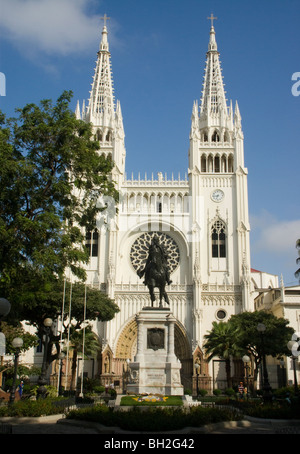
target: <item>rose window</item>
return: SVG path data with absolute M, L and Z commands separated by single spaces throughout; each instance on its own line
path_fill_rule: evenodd
M 148 255 L 149 247 L 154 236 L 156 236 L 159 238 L 159 242 L 164 248 L 167 254 L 168 258 L 167 258 L 170 274 L 175 271 L 179 264 L 180 255 L 179 248 L 177 244 L 172 237 L 164 233 L 160 232 L 146 232 L 138 237 L 133 244 L 131 248 L 130 255 L 130 259 L 133 266 L 136 271 L 145 266 Z

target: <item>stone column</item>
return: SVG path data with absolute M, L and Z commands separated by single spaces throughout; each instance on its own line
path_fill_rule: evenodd
M 144 332 L 143 321 L 141 320 L 137 320 L 138 322 L 137 342 L 137 353 L 135 359 L 136 362 L 140 361 L 143 359 L 144 355 L 144 347 L 143 330 Z
M 175 340 L 174 331 L 175 323 L 173 318 L 169 317 L 168 334 L 168 349 L 167 362 L 171 362 L 175 360 L 173 359 L 176 359 L 175 352 Z

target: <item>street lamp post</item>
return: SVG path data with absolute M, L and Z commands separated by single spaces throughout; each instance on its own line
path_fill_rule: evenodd
M 47 318 L 44 320 L 43 333 L 43 337 L 44 351 L 42 367 L 41 374 L 38 380 L 38 383 L 39 387 L 37 391 L 37 398 L 45 398 L 47 394 L 47 390 L 45 386 L 47 384 L 46 375 L 49 363 L 49 352 L 48 350 L 51 332 L 52 323 L 53 323 L 51 318 Z
M 249 393 L 249 374 L 250 366 L 248 364 L 250 361 L 250 359 L 248 355 L 244 355 L 242 358 L 243 364 L 244 362 L 244 366 L 246 373 L 246 379 L 247 387 L 247 391 L 246 396 L 248 401 Z
M 265 402 L 269 402 L 272 400 L 271 387 L 269 383 L 268 373 L 266 365 L 266 360 L 264 344 L 264 335 L 266 328 L 266 327 L 263 323 L 259 323 L 257 326 L 257 331 L 260 333 L 261 339 L 262 358 L 263 364 L 263 397 Z
M 20 352 L 20 350 L 23 345 L 23 339 L 19 337 L 15 337 L 12 342 L 12 346 L 17 350 L 15 350 L 14 367 L 14 373 L 12 386 L 10 396 L 10 404 L 13 404 L 15 399 L 16 385 L 17 373 L 18 367 L 18 363 Z
M 196 375 L 196 395 L 198 399 L 199 389 L 199 373 L 200 365 L 197 363 L 195 363 Z
M 298 346 L 298 342 L 292 340 L 287 343 L 287 346 L 291 352 L 291 357 L 293 364 L 294 382 L 295 397 L 296 395 L 297 397 L 299 393 L 297 380 L 297 376 L 296 359 L 299 357 L 293 353 L 296 352 L 297 352 Z
M 59 373 L 58 380 L 59 380 L 58 387 L 58 395 L 62 395 L 63 394 L 62 379 L 62 369 L 63 363 L 62 365 L 63 360 L 65 357 L 66 356 L 64 352 L 60 352 L 58 356 L 58 358 L 60 361 Z

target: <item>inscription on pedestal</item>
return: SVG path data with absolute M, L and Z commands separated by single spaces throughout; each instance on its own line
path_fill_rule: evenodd
M 156 328 L 149 328 L 147 331 L 147 348 L 150 349 L 156 350 L 165 348 L 164 344 L 166 343 L 164 342 L 165 334 L 164 329 Z

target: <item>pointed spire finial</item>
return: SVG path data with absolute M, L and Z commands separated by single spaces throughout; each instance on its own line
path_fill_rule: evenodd
M 213 16 L 213 13 L 211 13 L 211 16 L 206 18 L 209 20 L 211 20 L 211 27 L 213 27 L 213 21 L 218 19 L 218 18 Z
M 105 13 L 103 17 L 101 17 L 101 20 L 105 21 L 104 22 L 104 27 L 106 27 L 106 23 L 108 19 L 109 21 L 110 17 L 108 17 Z
M 103 17 L 100 19 L 104 21 L 104 24 L 102 32 L 102 41 L 101 41 L 99 50 L 106 51 L 110 50 L 109 49 L 107 37 L 107 30 L 106 23 L 110 18 L 105 13 Z

